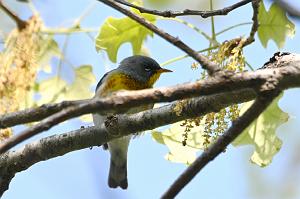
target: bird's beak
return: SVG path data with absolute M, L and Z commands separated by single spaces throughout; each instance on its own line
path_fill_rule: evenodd
M 156 71 L 159 73 L 172 72 L 174 71 L 168 69 L 162 68 L 160 68 L 160 69 Z

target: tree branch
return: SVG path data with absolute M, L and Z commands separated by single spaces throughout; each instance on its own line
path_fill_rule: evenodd
M 267 86 L 272 86 L 272 84 L 264 84 L 269 81 L 278 81 L 278 89 L 283 90 L 289 88 L 300 86 L 300 55 L 294 54 L 285 54 L 282 56 L 275 56 L 267 63 L 271 65 L 269 68 L 263 69 L 253 72 L 248 72 L 236 73 L 229 71 L 225 71 L 219 72 L 216 76 L 193 83 L 189 83 L 171 87 L 164 88 L 150 89 L 135 91 L 120 92 L 115 94 L 114 96 L 102 99 L 93 99 L 83 103 L 69 107 L 45 119 L 38 124 L 31 127 L 17 135 L 7 139 L 7 140 L 0 144 L 0 154 L 8 150 L 17 144 L 41 132 L 49 129 L 53 126 L 66 120 L 85 114 L 97 112 L 100 113 L 106 113 L 109 111 L 114 110 L 120 113 L 122 110 L 141 105 L 151 104 L 158 102 L 168 102 L 176 100 L 220 93 L 225 92 L 236 91 L 244 89 L 260 89 L 262 85 Z
M 13 20 L 14 20 L 19 30 L 20 30 L 24 29 L 27 25 L 27 23 L 28 22 L 24 21 L 18 17 L 15 13 L 8 8 L 7 7 L 7 6 L 3 4 L 3 0 L 0 0 L 0 9 L 1 7 L 3 11 Z
M 99 146 L 115 138 L 127 135 L 126 133 L 132 133 L 150 129 L 189 118 L 204 115 L 211 112 L 216 112 L 232 104 L 239 103 L 251 100 L 256 97 L 256 93 L 252 89 L 242 90 L 242 91 L 218 94 L 190 100 L 185 104 L 183 105 L 182 114 L 178 115 L 174 110 L 175 104 L 168 105 L 155 109 L 131 115 L 122 115 L 118 117 L 117 123 L 115 123 L 113 128 L 117 130 L 116 134 L 112 135 L 108 133 L 104 126 L 99 129 L 95 127 L 84 128 L 70 132 L 43 138 L 40 140 L 26 145 L 16 151 L 10 151 L 4 154 L 0 155 L 0 179 L 8 179 L 5 181 L 0 181 L 0 197 L 7 188 L 10 180 L 17 172 L 24 171 L 37 162 L 44 161 L 67 153 L 73 151 L 94 146 Z M 131 128 L 131 132 L 127 130 Z
M 14 126 L 21 124 L 24 124 L 39 121 L 64 109 L 72 106 L 81 104 L 86 102 L 89 100 L 77 100 L 75 101 L 64 101 L 60 103 L 48 104 L 44 104 L 41 106 L 27 109 L 15 112 L 5 114 L 0 116 L 0 128 L 6 128 Z
M 253 0 L 252 3 L 253 10 L 253 14 L 252 18 L 253 24 L 251 29 L 250 34 L 245 43 L 244 46 L 247 45 L 248 45 L 255 41 L 254 36 L 255 38 L 255 33 L 257 32 L 259 24 L 258 21 L 258 13 L 259 7 L 261 0 Z
M 161 198 L 164 199 L 174 198 L 206 165 L 225 150 L 227 146 L 251 124 L 271 103 L 276 96 L 280 93 L 276 91 L 265 95 L 259 96 L 255 101 L 253 105 L 240 117 L 235 121 L 234 121 L 232 125 L 224 134 L 219 137 L 215 143 L 214 143 L 195 160 L 176 180 L 163 195 Z
M 0 198 L 1 198 L 3 194 L 7 189 L 8 191 L 9 185 L 11 181 L 14 176 L 14 174 L 9 174 L 5 173 L 2 175 L 1 173 L 0 182 Z
M 186 9 L 183 11 L 173 11 L 169 10 L 165 11 L 161 11 L 149 9 L 133 4 L 123 0 L 115 0 L 115 2 L 134 8 L 138 10 L 142 13 L 146 13 L 155 15 L 159 16 L 168 17 L 174 17 L 188 15 L 198 15 L 202 17 L 203 18 L 207 18 L 212 16 L 221 15 L 226 15 L 233 10 L 245 5 L 251 2 L 253 0 L 244 0 L 240 1 L 237 3 L 227 7 L 225 7 L 222 9 L 215 10 L 211 11 L 203 11 Z
M 152 31 L 164 39 L 172 44 L 185 52 L 190 56 L 200 63 L 203 68 L 207 70 L 209 75 L 212 75 L 217 72 L 221 70 L 218 66 L 218 65 L 213 62 L 212 62 L 206 57 L 200 54 L 196 51 L 191 48 L 183 42 L 177 37 L 175 37 L 165 32 L 157 27 L 153 24 L 147 21 L 143 18 L 132 12 L 124 8 L 114 1 L 112 0 L 97 0 L 117 10 L 132 19 L 148 29 Z

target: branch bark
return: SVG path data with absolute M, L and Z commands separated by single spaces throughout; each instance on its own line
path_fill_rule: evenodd
M 225 7 L 222 9 L 215 10 L 211 11 L 203 11 L 186 9 L 182 11 L 173 11 L 169 10 L 165 11 L 160 11 L 146 8 L 139 6 L 136 5 L 123 0 L 115 0 L 115 2 L 134 8 L 138 10 L 142 13 L 146 13 L 155 15 L 159 16 L 168 17 L 173 17 L 189 15 L 198 15 L 202 17 L 203 18 L 207 18 L 212 16 L 221 15 L 226 15 L 230 12 L 234 10 L 251 2 L 253 0 L 245 0 L 239 1 L 239 2 L 227 7 Z
M 213 77 L 193 83 L 184 84 L 172 87 L 134 91 L 120 92 L 111 97 L 102 99 L 94 99 L 76 106 L 72 106 L 61 111 L 45 119 L 38 124 L 31 127 L 15 136 L 8 139 L 0 145 L 0 154 L 8 150 L 17 144 L 41 132 L 49 129 L 53 126 L 66 120 L 85 114 L 97 112 L 102 113 L 107 113 L 108 111 L 115 110 L 121 111 L 125 109 L 142 105 L 160 102 L 168 102 L 181 99 L 203 96 L 225 92 L 236 91 L 244 89 L 251 89 L 258 90 L 263 86 L 265 87 L 274 85 L 268 82 L 274 81 L 278 82 L 277 88 L 281 90 L 300 86 L 300 55 L 294 54 L 285 54 L 282 56 L 276 56 L 270 60 L 268 68 L 259 70 L 254 72 L 248 72 L 236 73 L 228 71 L 222 71 Z
M 49 104 L 45 104 L 39 107 L 31 108 L 15 112 L 5 114 L 0 116 L 0 128 L 6 128 L 14 126 L 21 124 L 24 124 L 39 121 L 62 110 L 66 108 L 84 103 L 88 101 L 89 100 L 78 100 L 76 101 L 64 101 L 60 103 Z

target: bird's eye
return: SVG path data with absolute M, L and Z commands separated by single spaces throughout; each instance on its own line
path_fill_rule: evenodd
M 147 72 L 151 71 L 151 68 L 147 66 L 145 68 L 146 73 Z

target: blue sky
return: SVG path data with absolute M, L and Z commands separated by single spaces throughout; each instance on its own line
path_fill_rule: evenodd
M 42 198 L 47 199 L 115 198 L 146 199 L 158 198 L 186 167 L 185 165 L 172 163 L 163 158 L 168 151 L 166 147 L 153 141 L 149 133 L 132 141 L 129 148 L 128 169 L 129 188 L 125 191 L 118 189 L 108 189 L 107 181 L 109 162 L 109 153 L 98 147 L 76 151 L 54 159 L 36 164 L 27 170 L 17 174 L 10 184 L 10 189 L 4 194 L 3 199 L 29 198 L 34 199 Z M 249 147 L 235 148 L 231 147 L 203 169 L 187 187 L 179 194 L 177 198 L 221 198 L 225 199 L 254 198 L 282 198 L 281 191 L 286 185 L 290 194 L 295 193 L 294 199 L 300 196 L 300 189 L 294 186 L 300 184 L 299 175 L 290 176 L 292 158 L 299 147 L 300 134 L 297 129 L 300 116 L 300 109 L 297 102 L 300 97 L 299 89 L 294 89 L 286 92 L 279 105 L 282 109 L 290 114 L 290 119 L 288 123 L 280 127 L 277 133 L 283 141 L 283 146 L 281 150 L 275 157 L 272 164 L 265 168 L 260 168 L 248 162 L 253 148 Z M 92 1 L 83 0 L 71 1 L 48 0 L 40 1 L 35 0 L 34 3 L 48 26 L 54 27 L 70 25 Z M 69 43 L 66 53 L 66 57 L 73 65 L 78 66 L 82 64 L 92 64 L 97 81 L 105 72 L 103 56 L 96 52 L 94 44 L 85 34 L 75 34 L 70 37 Z M 193 59 L 186 59 L 167 66 L 175 72 L 165 75 L 157 82 L 156 86 L 167 86 L 194 80 L 200 75 L 189 69 Z M 208 43 L 196 33 L 182 25 L 173 21 L 159 20 L 157 25 L 165 30 L 182 39 L 196 50 L 204 49 Z M 157 36 L 148 39 L 146 45 L 149 49 L 152 57 L 161 63 L 184 53 Z M 245 48 L 245 54 L 249 63 L 256 68 L 261 66 L 278 50 L 274 42 L 270 41 L 267 50 L 262 47 L 257 38 L 257 43 Z M 216 24 L 217 30 L 242 22 L 251 22 L 252 13 L 249 5 L 223 17 L 216 17 Z M 83 20 L 82 27 L 100 27 L 107 16 L 123 16 L 100 3 L 96 3 L 95 9 Z M 35 140 L 41 137 L 64 132 L 79 128 L 82 124 L 80 120 L 74 119 L 31 139 Z M 234 37 L 248 35 L 250 26 L 244 26 L 222 35 L 219 41 L 223 41 Z M 294 40 L 288 39 L 283 51 L 300 52 L 300 35 L 296 33 Z M 209 20 L 200 20 L 195 17 L 185 19 L 193 23 L 203 30 L 210 32 Z M 118 62 L 131 54 L 131 46 L 127 44 L 121 47 L 118 56 Z M 17 9 L 22 11 L 22 17 L 27 18 L 29 14 L 28 10 L 23 12 L 24 4 Z M 55 37 L 62 47 L 65 35 Z M 66 78 L 70 78 L 67 65 L 63 69 L 63 73 Z M 112 63 L 107 63 L 112 70 L 116 65 Z M 46 74 L 40 74 L 39 79 L 47 78 Z M 227 6 L 235 1 L 226 1 Z M 16 127 L 17 132 L 24 127 Z M 57 61 L 53 60 L 53 65 L 57 65 Z M 297 27 L 300 25 L 298 20 Z

